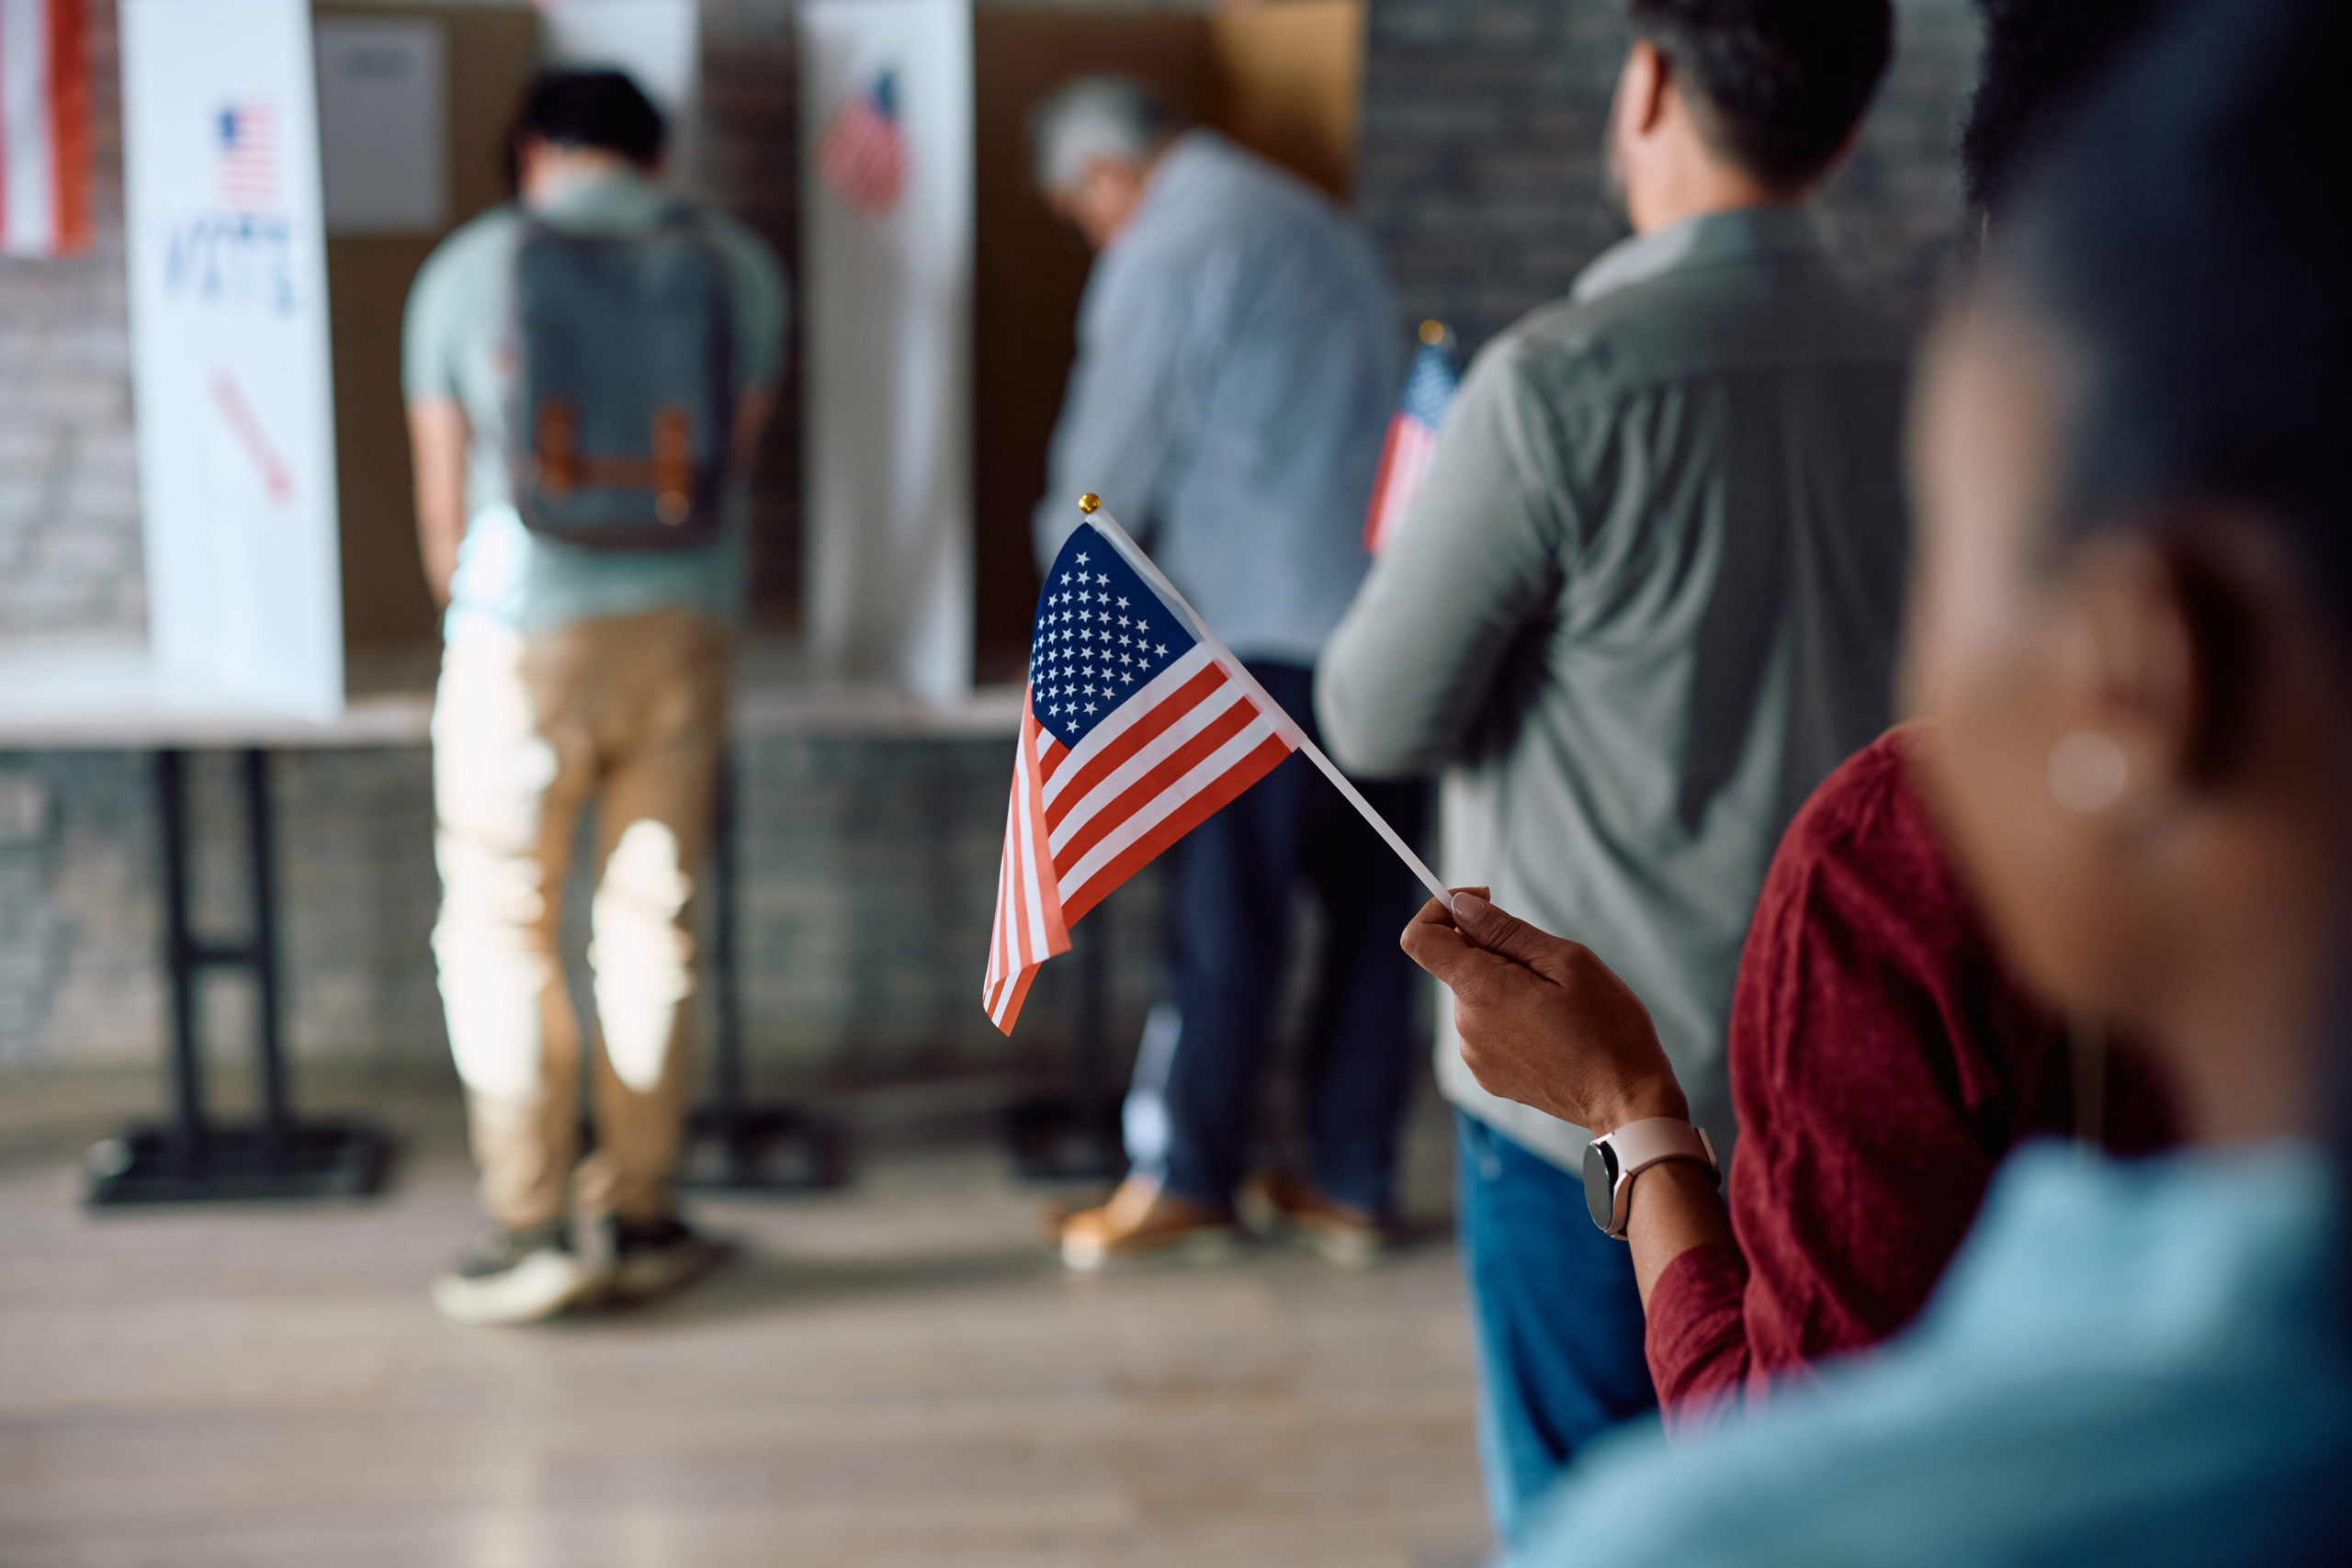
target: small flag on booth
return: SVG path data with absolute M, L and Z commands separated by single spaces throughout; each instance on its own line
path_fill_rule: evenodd
M 878 73 L 869 89 L 852 97 L 834 116 L 820 141 L 816 157 L 820 174 L 852 209 L 872 218 L 893 208 L 905 186 L 908 170 L 908 149 L 899 114 L 896 71 L 887 69 Z
M 1370 554 L 1379 554 L 1419 491 L 1436 445 L 1438 432 L 1461 383 L 1451 333 L 1440 321 L 1427 321 L 1419 330 L 1421 346 L 1416 355 L 1398 412 L 1394 416 L 1385 439 L 1366 523 L 1365 544 Z
M 236 213 L 263 214 L 274 211 L 278 205 L 279 155 L 276 118 L 269 105 L 256 100 L 224 104 L 215 118 L 216 155 L 220 201 L 225 209 Z
M 91 238 L 91 174 L 90 75 L 87 59 L 84 0 L 0 0 L 0 254 L 20 256 L 61 256 L 86 251 Z
M 1175 589 L 1090 494 L 1080 503 L 1088 517 L 1058 552 L 1038 602 L 983 1002 L 991 1020 L 1010 1035 L 1034 976 L 1046 959 L 1069 950 L 1069 928 L 1135 873 L 1296 751 L 1306 753 L 1439 898 L 1447 897 L 1442 884 L 1192 610 Z

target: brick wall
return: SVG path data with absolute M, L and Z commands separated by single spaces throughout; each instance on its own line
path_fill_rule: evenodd
M 1622 0 L 1371 0 L 1358 197 L 1366 220 L 1385 251 L 1408 319 L 1445 319 L 1472 349 L 1529 309 L 1565 292 L 1579 268 L 1625 231 L 1602 194 L 1605 116 L 1625 44 Z M 1955 231 L 1960 192 L 1951 152 L 1962 99 L 1974 76 L 1977 31 L 1973 8 L 1963 0 L 1898 0 L 1898 53 L 1855 157 L 1827 191 L 1827 205 L 1850 251 L 1866 265 L 1919 297 L 1932 285 Z
M 119 89 L 114 7 L 110 0 L 90 4 L 89 55 L 93 92 L 94 245 L 86 255 L 65 260 L 0 259 L 0 637 L 48 634 L 135 637 L 143 632 L 145 616 L 130 407 L 126 288 L 123 267 Z

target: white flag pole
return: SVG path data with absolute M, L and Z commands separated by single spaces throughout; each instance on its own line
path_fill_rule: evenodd
M 1284 741 L 1308 757 L 1437 899 L 1452 910 L 1453 897 L 1433 872 L 1311 739 L 1212 632 L 1182 594 L 1101 504 L 1098 497 L 1091 493 L 1080 497 L 1080 508 L 1127 562 L 1183 620 L 1226 671 L 1265 712 Z

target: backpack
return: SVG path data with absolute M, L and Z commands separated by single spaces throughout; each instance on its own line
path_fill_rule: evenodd
M 718 531 L 735 414 L 731 297 L 725 258 L 691 209 L 675 207 L 653 231 L 633 234 L 567 232 L 526 219 L 514 262 L 512 344 L 517 358 L 509 413 L 509 453 L 516 510 L 531 531 L 581 545 L 628 549 L 683 548 L 707 544 Z

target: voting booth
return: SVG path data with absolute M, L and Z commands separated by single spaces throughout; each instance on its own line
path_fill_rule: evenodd
M 1029 541 L 1029 513 L 1045 488 L 1045 452 L 1074 349 L 1074 318 L 1090 258 L 1035 192 L 1025 121 L 1031 107 L 1075 75 L 1112 70 L 1151 83 L 1194 121 L 1215 127 L 1345 198 L 1352 169 L 1363 39 L 1359 0 L 1296 0 L 1217 15 L 972 7 L 968 0 L 808 0 L 800 11 L 807 405 L 805 630 L 815 669 L 842 680 L 886 682 L 944 702 L 984 682 L 1020 680 L 1037 583 Z M 895 156 L 903 165 L 895 189 L 871 176 Z
M 343 711 L 356 655 L 431 645 L 435 619 L 418 566 L 400 373 L 400 322 L 409 283 L 434 244 L 455 226 L 503 198 L 503 138 L 520 88 L 543 60 L 624 64 L 691 136 L 697 51 L 693 0 L 570 0 L 558 6 L 385 0 L 124 0 L 121 10 L 126 210 L 136 420 L 149 598 L 149 670 L 155 691 L 326 720 Z

